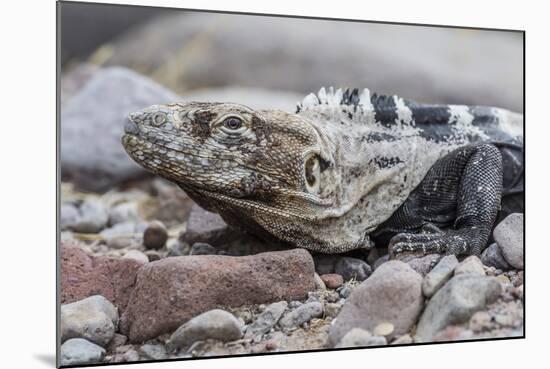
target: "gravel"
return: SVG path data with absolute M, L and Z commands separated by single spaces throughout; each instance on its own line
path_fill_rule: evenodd
M 319 302 L 314 302 L 304 304 L 289 312 L 284 317 L 280 319 L 279 324 L 283 329 L 290 330 L 295 328 L 298 326 L 308 322 L 314 318 L 322 317 L 323 311 L 323 305 Z

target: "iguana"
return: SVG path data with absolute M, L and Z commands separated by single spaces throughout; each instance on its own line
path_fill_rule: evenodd
M 523 116 L 503 109 L 478 106 L 421 104 L 395 96 L 371 94 L 368 89 L 338 90 L 322 88 L 317 94 L 308 94 L 298 106 L 295 114 L 274 110 L 254 110 L 236 103 L 188 102 L 152 106 L 129 115 L 122 141 L 127 153 L 143 167 L 177 184 L 202 207 L 220 214 L 227 223 L 257 234 L 281 240 L 295 246 L 323 253 L 340 253 L 356 249 L 369 249 L 379 240 L 389 241 L 390 256 L 403 253 L 479 254 L 486 245 L 498 214 L 523 210 Z

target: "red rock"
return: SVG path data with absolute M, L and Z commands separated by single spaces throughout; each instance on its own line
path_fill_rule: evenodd
M 326 287 L 331 289 L 335 289 L 339 287 L 343 284 L 343 278 L 341 275 L 337 274 L 324 274 L 320 276 L 321 280 L 325 283 Z
M 78 247 L 65 245 L 61 244 L 61 304 L 74 302 L 93 295 L 102 295 L 110 301 L 122 311 L 126 306 L 132 289 L 135 283 L 135 279 L 137 271 L 142 264 L 133 259 L 113 258 L 89 255 L 86 251 Z
M 285 300 L 294 300 L 306 298 L 308 292 L 315 290 L 313 259 L 307 250 L 294 249 L 286 251 L 270 252 L 240 257 L 217 255 L 200 255 L 172 257 L 146 264 L 139 270 L 135 287 L 131 294 L 127 309 L 123 314 L 120 323 L 120 330 L 128 335 L 131 342 L 141 342 L 175 330 L 182 324 L 194 316 L 219 306 L 230 306 L 235 307 L 247 304 L 257 304 Z

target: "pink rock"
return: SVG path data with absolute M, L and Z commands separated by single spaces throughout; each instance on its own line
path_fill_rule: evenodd
M 61 247 L 61 304 L 69 303 L 80 300 L 93 295 L 102 295 L 110 301 L 122 311 L 127 305 L 130 293 L 135 283 L 136 271 L 143 265 L 134 259 L 121 259 L 90 255 L 81 248 L 62 244 Z
M 343 284 L 343 278 L 341 275 L 337 274 L 324 274 L 320 276 L 321 280 L 325 283 L 326 287 L 331 289 L 335 289 L 339 287 Z
M 286 300 L 293 300 L 306 298 L 308 291 L 315 290 L 313 259 L 307 250 L 294 249 L 286 251 L 270 252 L 240 257 L 216 255 L 200 255 L 172 257 L 149 263 L 142 267 L 138 273 L 136 284 L 120 323 L 121 331 L 128 335 L 131 342 L 141 342 L 175 330 L 182 324 L 194 316 L 219 306 L 240 306 L 246 304 L 255 304 Z

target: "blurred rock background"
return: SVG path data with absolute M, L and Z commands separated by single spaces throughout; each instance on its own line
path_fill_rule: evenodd
M 303 19 L 211 13 L 125 6 L 63 3 L 61 7 L 61 103 L 61 148 L 62 176 L 91 191 L 102 191 L 116 183 L 144 174 L 125 154 L 119 140 L 126 114 L 150 104 L 169 102 L 175 99 L 239 102 L 256 108 L 275 108 L 292 111 L 301 97 L 324 86 L 369 88 L 373 92 L 398 95 L 423 102 L 498 106 L 519 112 L 523 112 L 523 34 L 515 32 L 493 31 Z

